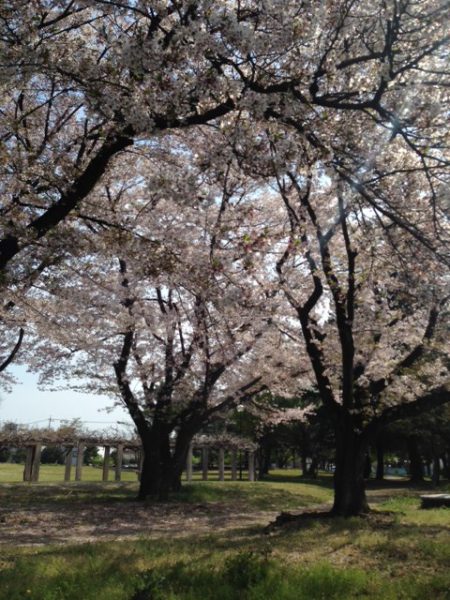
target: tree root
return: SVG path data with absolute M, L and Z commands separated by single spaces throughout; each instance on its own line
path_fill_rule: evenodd
M 279 529 L 296 530 L 307 526 L 313 522 L 320 521 L 329 521 L 330 519 L 345 518 L 335 513 L 330 509 L 316 509 L 318 510 L 306 511 L 294 514 L 287 512 L 281 512 L 274 521 L 265 526 L 264 533 L 269 534 L 274 532 Z M 379 528 L 383 528 L 390 527 L 393 523 L 395 519 L 395 513 L 391 511 L 385 511 L 369 510 L 356 516 L 367 521 L 369 525 Z
M 282 512 L 277 516 L 275 520 L 267 525 L 264 531 L 266 533 L 270 533 L 280 528 L 291 529 L 298 529 L 311 523 L 312 521 L 329 519 L 336 516 L 328 509 L 321 509 L 323 510 L 307 511 L 295 514 L 287 512 Z

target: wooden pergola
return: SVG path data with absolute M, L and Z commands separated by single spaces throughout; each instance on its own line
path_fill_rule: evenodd
M 246 453 L 248 465 L 248 481 L 255 481 L 255 456 L 258 445 L 247 439 L 226 434 L 223 435 L 203 435 L 195 436 L 189 450 L 186 465 L 186 477 L 187 481 L 192 481 L 193 465 L 193 452 L 195 448 L 201 450 L 202 456 L 201 464 L 202 466 L 202 480 L 208 480 L 208 476 L 209 456 L 210 450 L 218 450 L 218 481 L 224 481 L 225 477 L 225 452 L 231 453 L 231 481 L 237 480 L 238 470 L 238 464 L 241 464 L 242 452 Z
M 137 473 L 139 478 L 142 469 L 143 457 L 142 445 L 138 439 L 127 439 L 120 437 L 79 435 L 81 436 L 58 436 L 56 432 L 38 434 L 30 431 L 30 435 L 9 435 L 5 437 L 0 437 L 0 446 L 26 449 L 26 457 L 23 478 L 25 482 L 38 482 L 40 469 L 42 447 L 57 446 L 65 448 L 65 458 L 64 481 L 72 481 L 72 469 L 75 455 L 75 481 L 82 481 L 83 457 L 85 448 L 95 446 L 104 448 L 102 472 L 102 481 L 109 481 L 111 449 L 116 449 L 116 463 L 114 469 L 114 481 L 121 481 L 124 454 L 125 450 L 132 450 L 139 456 Z M 242 453 L 246 454 L 248 465 L 248 481 L 255 481 L 255 453 L 258 446 L 247 439 L 224 435 L 199 435 L 194 438 L 189 449 L 186 464 L 186 478 L 188 482 L 192 481 L 193 469 L 193 454 L 196 449 L 201 450 L 201 458 L 202 480 L 208 480 L 210 450 L 218 450 L 218 481 L 225 481 L 225 452 L 231 453 L 231 480 L 238 480 L 238 464 L 242 466 Z

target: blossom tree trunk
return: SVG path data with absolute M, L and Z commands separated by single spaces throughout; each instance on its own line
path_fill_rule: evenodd
M 353 516 L 368 512 L 369 508 L 366 496 L 364 474 L 368 442 L 367 435 L 356 432 L 349 418 L 344 418 L 337 423 L 336 430 L 336 467 L 334 475 L 334 502 L 332 512 L 337 515 L 344 516 Z
M 166 426 L 151 427 L 143 440 L 144 459 L 142 467 L 138 497 L 142 500 L 151 497 L 161 501 L 166 501 L 171 492 L 178 492 L 181 488 L 181 478 L 185 465 L 190 442 L 193 436 L 184 431 L 179 435 L 172 452 L 170 441 L 170 430 Z
M 423 463 L 419 448 L 417 437 L 413 435 L 409 435 L 407 439 L 407 444 L 410 463 L 410 481 L 414 483 L 419 483 L 423 481 L 424 476 Z
M 148 434 L 142 440 L 144 455 L 140 480 L 139 499 L 144 499 L 149 496 L 155 497 L 160 500 L 166 500 L 169 492 L 171 477 L 171 466 L 170 443 L 168 432 L 158 425 L 153 425 L 149 430 Z
M 377 467 L 376 468 L 376 480 L 381 482 L 384 478 L 384 445 L 382 439 L 379 437 L 376 442 Z

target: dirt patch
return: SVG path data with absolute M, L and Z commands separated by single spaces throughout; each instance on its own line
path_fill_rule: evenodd
M 170 536 L 179 538 L 195 534 L 199 535 L 214 531 L 241 528 L 257 525 L 266 525 L 276 514 L 266 511 L 257 512 L 245 510 L 245 506 L 233 506 L 219 503 L 197 504 L 150 504 L 130 501 L 114 503 L 109 502 L 92 504 L 80 503 L 60 507 L 54 504 L 48 505 L 35 505 L 31 507 L 0 509 L 0 545 L 38 545 L 76 543 L 125 539 L 143 536 L 156 538 Z
M 258 526 L 262 529 L 275 520 L 280 511 L 270 510 L 256 511 L 244 502 L 173 503 L 163 504 L 142 503 L 128 498 L 89 501 L 89 495 L 69 502 L 72 492 L 67 495 L 67 500 L 55 501 L 55 488 L 50 486 L 35 491 L 16 488 L 12 485 L 7 497 L 2 497 L 3 505 L 0 509 L 0 546 L 34 546 L 50 544 L 67 544 L 128 539 L 142 537 L 161 538 L 169 536 L 177 538 Z M 398 489 L 369 490 L 369 502 L 377 503 L 399 493 Z M 303 509 L 299 506 L 299 513 L 314 511 L 322 515 L 330 509 L 331 505 L 316 505 Z M 298 512 L 292 521 L 292 528 L 298 526 Z M 390 521 L 385 517 L 374 517 L 384 521 Z

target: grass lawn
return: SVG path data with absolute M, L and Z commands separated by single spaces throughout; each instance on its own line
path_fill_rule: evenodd
M 450 599 L 450 509 L 419 510 L 418 491 L 400 483 L 394 484 L 385 483 L 381 489 L 370 489 L 376 513 L 369 518 L 315 520 L 302 524 L 301 528 L 277 530 L 267 535 L 261 524 L 236 525 L 232 520 L 225 529 L 212 524 L 207 530 L 189 529 L 189 522 L 196 511 L 204 510 L 208 516 L 229 508 L 249 516 L 259 512 L 269 520 L 270 511 L 294 510 L 327 502 L 331 499 L 331 479 L 326 476 L 315 482 L 304 482 L 292 472 L 274 472 L 268 482 L 194 482 L 172 501 L 172 510 L 183 512 L 187 527 L 183 535 L 162 518 L 163 536 L 140 535 L 121 540 L 71 544 L 21 546 L 17 544 L 2 545 L 0 557 L 0 600 L 7 600 L 167 600 L 258 600 L 347 599 L 358 598 L 383 599 Z M 0 544 L 2 528 L 1 512 L 32 505 L 57 507 L 69 516 L 73 510 L 99 507 L 105 515 L 119 505 L 125 510 L 135 510 L 136 483 L 80 484 L 10 484 L 0 484 Z M 155 518 L 155 505 L 148 503 L 139 509 Z
M 24 465 L 4 463 L 0 463 L 0 483 L 17 483 L 23 481 L 23 475 Z M 40 467 L 39 481 L 44 483 L 55 482 L 60 482 L 64 481 L 64 465 L 43 464 Z M 82 477 L 83 481 L 102 481 L 102 469 L 89 466 L 84 466 L 82 472 Z M 122 479 L 125 481 L 136 481 L 137 478 L 136 473 L 124 470 L 122 473 Z M 114 481 L 114 468 L 111 467 L 109 473 L 109 479 Z M 71 475 L 73 480 L 75 474 L 75 469 L 73 466 Z

